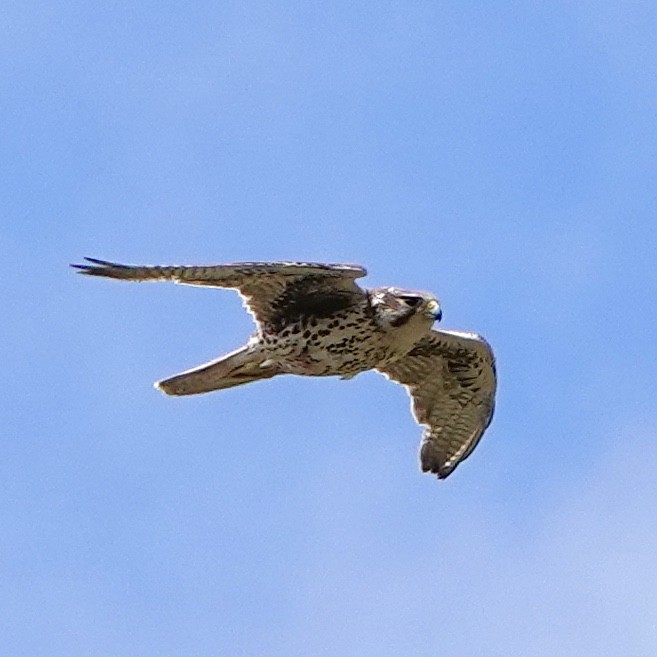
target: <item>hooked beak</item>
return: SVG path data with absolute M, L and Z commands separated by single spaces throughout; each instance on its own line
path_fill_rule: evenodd
M 425 310 L 425 314 L 429 317 L 436 321 L 440 322 L 442 318 L 442 311 L 439 303 L 435 300 L 430 300 L 426 305 Z

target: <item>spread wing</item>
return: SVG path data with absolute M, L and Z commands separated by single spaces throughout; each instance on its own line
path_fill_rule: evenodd
M 472 453 L 492 419 L 496 386 L 495 362 L 491 348 L 483 339 L 475 334 L 435 330 L 419 341 L 407 355 L 395 362 L 379 369 L 387 377 L 406 386 L 412 399 L 412 411 L 418 423 L 425 426 L 420 452 L 421 470 L 437 474 L 439 478 L 445 478 Z
M 91 258 L 84 258 L 90 264 L 72 265 L 82 274 L 132 281 L 157 281 L 166 280 L 184 284 L 237 289 L 242 296 L 246 306 L 260 324 L 275 323 L 285 323 L 286 318 L 299 312 L 331 312 L 349 305 L 364 295 L 363 290 L 355 283 L 355 279 L 366 276 L 366 269 L 355 265 L 285 262 L 251 262 L 206 266 L 135 266 L 119 264 Z

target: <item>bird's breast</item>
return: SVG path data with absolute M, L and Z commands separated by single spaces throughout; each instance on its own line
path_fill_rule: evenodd
M 274 334 L 262 336 L 265 342 L 275 355 L 272 356 L 283 370 L 289 373 L 313 376 L 328 376 L 335 375 L 346 376 L 374 368 L 384 355 L 385 349 L 380 332 L 368 319 L 355 313 L 345 313 L 326 318 L 303 318 L 297 323 L 285 327 Z

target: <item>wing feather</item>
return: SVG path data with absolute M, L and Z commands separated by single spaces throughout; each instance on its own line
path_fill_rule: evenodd
M 326 294 L 336 294 L 343 297 L 360 296 L 364 293 L 354 280 L 366 275 L 366 269 L 356 265 L 291 262 L 247 262 L 206 266 L 139 266 L 125 265 L 92 258 L 85 258 L 88 264 L 72 264 L 81 274 L 131 281 L 172 281 L 183 284 L 237 289 L 242 296 L 248 309 L 259 323 L 266 323 L 280 317 L 286 306 L 295 302 L 295 297 Z
M 496 387 L 495 361 L 491 348 L 484 339 L 475 334 L 435 330 L 419 341 L 407 355 L 379 370 L 389 378 L 406 386 L 412 399 L 412 411 L 418 423 L 425 426 L 420 452 L 421 469 L 437 474 L 439 478 L 445 478 L 472 453 L 492 419 Z

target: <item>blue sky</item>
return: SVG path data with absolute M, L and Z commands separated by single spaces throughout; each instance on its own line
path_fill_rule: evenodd
M 0 465 L 0 634 L 6 655 L 23 656 L 370 655 L 640 656 L 657 652 L 656 408 L 654 387 L 657 278 L 657 84 L 657 7 L 652 2 L 335 2 L 37 3 L 6 3 L 0 15 L 0 169 L 3 324 Z M 76 277 L 66 266 L 86 255 L 132 263 L 200 263 L 292 259 L 363 263 L 371 272 L 365 283 L 434 290 L 443 303 L 443 327 L 479 331 L 498 354 L 499 390 L 496 418 L 475 454 L 444 483 L 419 473 L 416 454 L 419 438 L 403 389 L 369 373 L 348 382 L 287 377 L 197 398 L 170 399 L 153 390 L 152 382 L 239 346 L 252 328 L 234 293 L 165 285 L 132 285 Z

